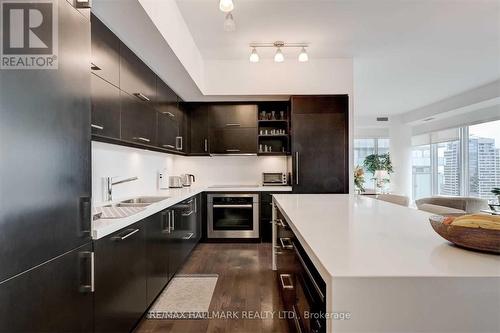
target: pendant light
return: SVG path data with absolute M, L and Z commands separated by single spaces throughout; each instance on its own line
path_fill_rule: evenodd
M 255 46 L 252 50 L 251 54 L 249 58 L 250 62 L 255 63 L 259 62 L 260 59 L 256 49 Z
M 236 30 L 236 25 L 234 19 L 234 18 L 231 12 L 230 12 L 228 13 L 227 14 L 224 23 L 224 31 L 228 32 L 232 32 Z
M 280 47 L 278 47 L 275 54 L 274 59 L 275 62 L 279 63 L 284 62 L 285 59 Z
M 302 47 L 302 49 L 298 57 L 298 61 L 301 62 L 307 62 L 309 59 L 308 55 L 306 51 L 305 47 Z
M 220 10 L 223 12 L 230 12 L 234 9 L 234 5 L 232 0 L 220 0 L 219 5 Z

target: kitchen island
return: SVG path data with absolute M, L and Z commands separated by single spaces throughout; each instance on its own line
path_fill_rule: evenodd
M 274 217 L 281 217 L 294 234 L 294 238 L 310 260 L 326 285 L 326 312 L 330 314 L 336 313 L 339 320 L 326 320 L 326 332 L 500 332 L 500 257 L 492 254 L 474 252 L 453 246 L 434 232 L 428 220 L 430 214 L 363 196 L 335 194 L 273 194 Z M 273 236 L 273 266 L 276 270 L 276 257 L 281 255 L 278 238 Z M 274 224 L 273 229 L 275 233 L 278 227 Z

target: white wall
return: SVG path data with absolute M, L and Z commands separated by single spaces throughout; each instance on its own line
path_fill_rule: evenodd
M 144 150 L 97 142 L 92 142 L 92 192 L 93 202 L 99 202 L 103 201 L 103 185 L 102 178 L 109 176 L 117 176 L 126 178 L 134 176 L 140 177 L 135 181 L 114 186 L 113 191 L 114 198 L 118 198 L 135 195 L 149 194 L 156 190 L 157 186 L 157 172 L 166 167 L 169 171 L 173 169 L 174 158 L 172 155 Z
M 174 174 L 190 173 L 195 175 L 197 185 L 214 185 L 239 184 L 246 185 L 262 183 L 262 172 L 287 172 L 287 158 L 282 156 L 225 156 L 203 157 L 189 157 L 175 156 L 174 170 Z
M 405 195 L 411 198 L 412 190 L 412 171 L 411 148 L 411 127 L 403 122 L 401 118 L 396 116 L 392 118 L 389 130 L 390 136 L 390 154 L 394 169 L 394 173 L 391 176 L 391 192 L 395 194 Z

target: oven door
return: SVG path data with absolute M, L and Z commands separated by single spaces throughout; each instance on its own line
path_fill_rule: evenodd
M 259 202 L 258 194 L 210 194 L 207 196 L 208 202 L 208 213 L 207 234 L 208 238 L 259 238 Z

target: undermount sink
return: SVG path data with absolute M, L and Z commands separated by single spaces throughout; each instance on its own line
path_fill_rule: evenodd
M 167 196 L 145 196 L 143 197 L 138 197 L 127 200 L 122 201 L 118 204 L 116 205 L 124 205 L 128 206 L 132 205 L 143 206 L 158 202 L 170 198 Z

